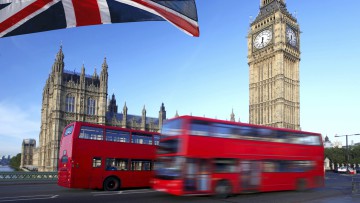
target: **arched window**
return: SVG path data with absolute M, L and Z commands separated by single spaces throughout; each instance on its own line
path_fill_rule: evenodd
M 96 103 L 95 99 L 91 98 L 88 98 L 87 103 L 87 114 L 90 115 L 95 115 L 95 109 Z
M 66 96 L 66 103 L 65 101 L 66 105 L 65 110 L 67 112 L 74 112 L 75 101 L 75 97 L 70 94 Z

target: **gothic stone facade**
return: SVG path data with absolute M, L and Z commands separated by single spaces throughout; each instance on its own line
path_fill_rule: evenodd
M 160 106 L 159 118 L 150 118 L 146 117 L 146 111 L 144 106 L 142 116 L 130 115 L 127 112 L 127 108 L 125 104 L 123 113 L 118 113 L 114 94 L 107 106 L 108 86 L 108 66 L 105 58 L 103 62 L 100 75 L 95 72 L 91 75 L 85 74 L 85 67 L 83 66 L 80 73 L 65 70 L 64 55 L 61 46 L 53 65 L 51 73 L 46 82 L 43 92 L 41 115 L 41 127 L 39 136 L 38 159 L 38 171 L 56 171 L 57 167 L 59 144 L 64 127 L 70 123 L 76 121 L 80 121 L 108 125 L 118 126 L 128 128 L 132 128 L 150 131 L 159 131 L 166 116 L 164 104 Z
M 283 0 L 260 0 L 260 11 L 257 17 L 251 24 L 250 30 L 248 34 L 248 53 L 249 75 L 249 122 L 255 124 L 267 125 L 269 126 L 294 129 L 300 129 L 299 73 L 300 53 L 300 29 L 296 19 L 287 11 L 285 1 Z
M 34 139 L 24 139 L 22 143 L 21 157 L 20 168 L 22 168 L 28 166 L 32 166 L 33 164 L 33 156 L 35 151 L 36 145 L 36 140 Z

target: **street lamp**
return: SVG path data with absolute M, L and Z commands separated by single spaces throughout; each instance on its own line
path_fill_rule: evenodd
M 346 166 L 348 172 L 348 167 L 349 159 L 348 154 L 349 156 L 348 149 L 348 136 L 353 136 L 360 135 L 360 134 L 351 134 L 349 135 L 335 135 L 335 137 L 342 137 L 346 136 L 346 163 L 347 161 Z

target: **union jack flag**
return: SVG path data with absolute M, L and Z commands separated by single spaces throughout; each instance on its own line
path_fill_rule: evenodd
M 0 37 L 5 37 L 23 34 L 66 28 L 91 25 L 116 23 L 127 22 L 150 21 L 155 21 L 166 20 L 185 32 L 190 35 L 195 36 L 199 36 L 199 31 L 197 13 L 195 0 L 0 0 Z

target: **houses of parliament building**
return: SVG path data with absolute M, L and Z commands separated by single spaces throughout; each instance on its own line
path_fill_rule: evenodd
M 86 74 L 84 65 L 81 69 L 81 73 L 65 70 L 64 55 L 61 46 L 50 73 L 43 90 L 41 114 L 41 127 L 39 137 L 39 146 L 36 150 L 36 160 L 39 171 L 56 171 L 58 159 L 59 145 L 63 129 L 68 124 L 75 121 L 80 121 L 98 124 L 109 125 L 149 131 L 158 132 L 166 118 L 166 112 L 164 104 L 161 104 L 158 118 L 147 117 L 145 107 L 143 108 L 141 116 L 133 115 L 128 114 L 128 109 L 125 102 L 122 113 L 118 113 L 118 109 L 114 93 L 109 101 L 107 101 L 108 95 L 108 66 L 105 58 L 102 64 L 100 75 L 98 75 L 96 71 L 91 75 Z

